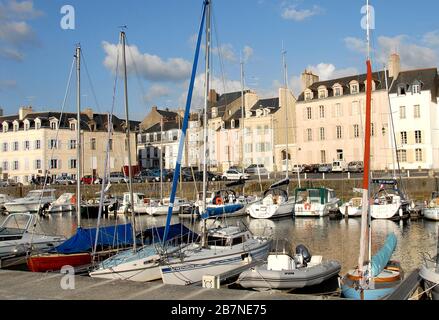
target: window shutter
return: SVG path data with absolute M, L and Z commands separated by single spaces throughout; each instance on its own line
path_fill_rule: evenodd
M 62 166 L 60 158 L 57 162 L 58 162 L 57 165 L 57 169 L 62 169 Z

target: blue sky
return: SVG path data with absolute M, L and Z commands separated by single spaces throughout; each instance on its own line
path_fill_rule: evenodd
M 194 54 L 194 40 L 200 21 L 202 0 L 125 0 L 70 0 L 0 0 L 0 104 L 7 114 L 16 113 L 19 106 L 31 104 L 36 110 L 60 110 L 76 43 L 81 43 L 91 83 L 83 67 L 83 106 L 87 105 L 100 112 L 107 112 L 111 106 L 114 77 L 114 66 L 120 25 L 128 25 L 127 34 L 130 47 L 127 53 L 130 73 L 129 84 L 130 118 L 140 120 L 148 113 L 152 105 L 173 108 L 184 107 L 189 76 Z M 289 86 L 297 94 L 300 90 L 299 74 L 307 67 L 324 79 L 364 72 L 365 66 L 364 40 L 366 32 L 360 28 L 361 10 L 365 0 L 291 0 L 287 1 L 269 0 L 213 0 L 213 45 L 222 48 L 213 55 L 213 76 L 212 85 L 218 92 L 239 90 L 239 56 L 245 58 L 246 87 L 254 90 L 264 97 L 275 96 L 283 78 L 281 62 L 282 41 L 287 52 Z M 415 5 L 395 0 L 370 1 L 375 10 L 375 29 L 372 34 L 373 60 L 375 69 L 381 68 L 392 51 L 400 53 L 404 69 L 438 66 L 439 57 L 439 26 L 436 21 L 439 8 L 438 0 L 418 0 Z M 59 10 L 68 3 L 75 8 L 75 30 L 63 30 L 60 26 L 62 15 Z M 197 86 L 194 95 L 194 108 L 201 106 L 204 63 L 200 58 Z M 123 117 L 123 88 L 117 87 L 115 113 Z M 74 89 L 73 85 L 66 106 L 66 112 L 75 110 Z M 98 106 L 93 95 L 93 89 L 96 94 Z M 134 72 L 134 64 L 139 72 Z

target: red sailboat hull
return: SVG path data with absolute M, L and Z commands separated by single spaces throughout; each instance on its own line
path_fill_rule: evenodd
M 79 253 L 77 254 L 48 254 L 32 256 L 27 259 L 27 265 L 29 270 L 33 272 L 59 271 L 63 266 L 67 266 L 76 267 L 87 265 L 91 263 L 91 253 Z

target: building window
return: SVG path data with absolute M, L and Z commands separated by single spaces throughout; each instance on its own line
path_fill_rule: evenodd
M 2 167 L 3 171 L 8 171 L 8 162 L 7 161 L 3 161 Z
M 420 86 L 421 85 L 413 85 L 412 88 L 412 93 L 415 94 L 419 94 L 421 93 Z
M 245 152 L 247 153 L 251 153 L 252 151 L 252 143 L 246 143 L 245 146 Z
M 57 140 L 53 139 L 49 140 L 49 149 L 57 149 Z
M 11 168 L 15 171 L 19 170 L 19 161 L 13 161 L 13 168 Z
M 407 162 L 407 151 L 405 150 L 398 150 L 397 153 L 397 158 L 399 162 Z
M 24 130 L 27 131 L 28 131 L 30 126 L 28 122 L 25 122 L 24 125 Z
M 351 84 L 351 94 L 357 94 L 358 92 L 358 86 L 357 84 L 353 84 L 352 86 Z
M 108 144 L 109 142 L 109 150 L 112 151 L 113 149 L 113 139 L 109 139 Z
M 336 97 L 341 96 L 341 88 L 337 87 L 336 89 L 335 87 L 334 94 Z
M 96 140 L 95 138 L 91 138 L 90 141 L 90 146 L 91 150 L 96 150 Z
M 341 139 L 343 138 L 342 133 L 342 126 L 337 126 L 336 129 L 336 135 L 337 139 Z
M 375 136 L 375 130 L 374 123 L 371 123 L 371 135 L 372 137 Z
M 35 129 L 38 130 L 41 128 L 41 122 L 39 121 L 35 121 Z
M 124 142 L 126 143 L 124 143 L 125 147 L 124 150 L 127 151 L 128 151 L 128 141 L 126 138 Z
M 312 133 L 312 129 L 310 128 L 308 128 L 307 131 L 307 141 L 312 141 L 313 139 Z
M 414 118 L 419 118 L 421 117 L 420 112 L 420 105 L 415 105 L 414 108 Z
M 337 160 L 344 160 L 344 154 L 342 149 L 337 149 Z
M 77 165 L 77 163 L 76 159 L 70 159 L 69 165 L 70 167 L 70 169 L 76 169 Z
M 57 159 L 51 159 L 49 162 L 49 169 L 58 169 L 59 164 Z
M 8 131 L 8 124 L 4 124 L 3 127 L 3 133 L 9 132 Z
M 343 116 L 343 112 L 342 105 L 339 103 L 337 103 L 335 107 L 335 111 L 336 111 L 335 113 L 336 117 L 341 117 Z
M 322 164 L 326 163 L 326 152 L 325 150 L 321 150 L 320 153 L 321 158 L 321 162 Z
M 407 144 L 407 132 L 400 132 L 401 138 L 401 144 Z
M 325 118 L 325 108 L 322 104 L 320 107 L 319 105 L 320 118 Z
M 418 162 L 422 162 L 423 160 L 423 154 L 422 149 L 415 149 L 415 154 L 417 163 Z
M 233 118 L 231 121 L 231 128 L 234 129 L 235 127 L 235 121 Z
M 310 120 L 312 120 L 312 109 L 311 107 L 307 107 L 306 110 L 307 119 Z
M 3 142 L 3 147 L 2 148 L 3 152 L 7 152 L 8 150 L 8 144 L 6 141 L 4 144 Z
M 319 93 L 319 99 L 323 99 L 326 98 L 326 90 L 320 90 Z
M 70 130 L 75 131 L 76 129 L 76 124 L 72 122 L 71 124 L 70 122 Z
M 352 101 L 352 115 L 357 115 L 361 114 L 361 112 L 360 103 L 358 101 L 354 101 L 353 103 Z
M 400 85 L 398 88 L 398 95 L 406 95 L 406 89 L 405 85 Z
M 415 143 L 417 144 L 421 144 L 422 142 L 422 135 L 420 130 L 416 130 L 418 131 L 415 131 Z
M 35 160 L 35 168 L 36 170 L 41 169 L 41 160 Z
M 76 149 L 76 140 L 70 140 L 69 143 L 69 149 Z
M 359 125 L 355 124 L 357 125 L 354 125 L 354 138 L 359 138 L 360 134 Z
M 400 119 L 406 119 L 406 107 L 404 106 L 400 106 Z
M 325 128 L 321 127 L 319 131 L 320 133 L 320 139 L 321 141 L 325 140 Z
M 30 150 L 30 141 L 24 141 L 23 146 L 25 151 L 26 150 Z
M 305 101 L 311 100 L 312 98 L 312 97 L 310 92 L 306 92 L 305 95 Z
M 250 136 L 251 134 L 251 129 L 248 127 L 246 127 L 245 130 L 245 134 L 246 136 Z
M 269 134 L 270 130 L 268 125 L 265 125 L 264 128 L 264 133 L 265 135 Z
M 40 140 L 36 140 L 35 143 L 35 149 L 37 150 L 41 149 L 41 141 Z
M 57 128 L 57 121 L 51 121 L 50 123 L 50 127 L 52 130 L 56 130 Z
M 16 123 L 14 123 L 13 126 L 13 131 L 16 132 L 19 130 L 19 125 Z
M 13 151 L 18 151 L 19 149 L 19 143 L 17 142 L 13 142 Z

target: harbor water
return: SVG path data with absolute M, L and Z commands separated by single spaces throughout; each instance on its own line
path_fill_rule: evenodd
M 329 259 L 338 260 L 342 265 L 342 274 L 357 265 L 359 250 L 360 226 L 360 218 L 334 221 L 327 218 L 308 219 L 298 218 L 286 218 L 279 220 L 258 220 L 252 219 L 248 216 L 223 220 L 208 220 L 208 225 L 216 224 L 229 225 L 235 225 L 240 224 L 249 228 L 257 236 L 273 237 L 275 245 L 276 240 L 286 240 L 290 243 L 293 250 L 299 244 L 305 245 L 313 255 L 322 255 L 324 260 Z M 439 223 L 421 219 L 421 220 L 402 222 L 395 222 L 387 220 L 373 220 L 371 225 L 372 233 L 372 254 L 378 251 L 384 242 L 389 232 L 394 232 L 399 243 L 391 259 L 400 261 L 402 267 L 406 274 L 421 266 L 423 262 L 423 252 L 432 256 L 436 255 Z M 75 212 L 53 214 L 47 217 L 38 217 L 36 231 L 52 235 L 62 235 L 68 238 L 76 232 L 77 220 Z M 155 227 L 165 226 L 166 216 L 153 217 L 146 215 L 136 217 L 137 230 Z M 199 220 L 182 219 L 174 214 L 171 223 L 182 223 L 197 232 L 201 231 L 201 224 Z M 131 220 L 123 215 L 116 216 L 111 215 L 101 219 L 101 225 L 125 224 Z M 82 219 L 82 227 L 96 227 L 97 219 Z M 0 223 L 4 220 L 5 216 L 0 216 Z

